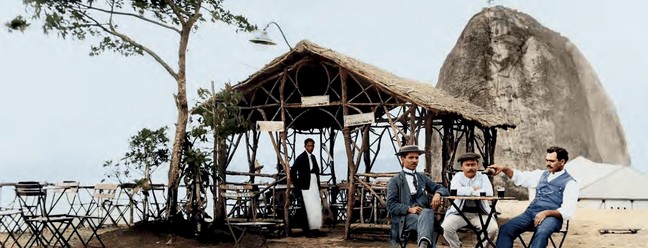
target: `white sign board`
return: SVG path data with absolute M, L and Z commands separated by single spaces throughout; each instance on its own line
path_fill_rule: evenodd
M 241 198 L 250 197 L 254 197 L 255 193 L 253 192 L 224 192 L 224 194 L 223 196 L 227 198 Z
M 363 113 L 365 114 L 345 115 L 344 118 L 344 125 L 345 127 L 354 126 L 360 125 L 371 124 L 375 123 L 374 113 Z
M 328 95 L 323 95 L 321 96 L 305 96 L 301 98 L 301 103 L 302 107 L 324 106 L 325 106 L 330 104 L 329 97 Z
M 281 132 L 284 131 L 284 123 L 281 121 L 257 121 L 257 131 L 277 132 Z

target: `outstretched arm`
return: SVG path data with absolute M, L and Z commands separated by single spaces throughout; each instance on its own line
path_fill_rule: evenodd
M 503 165 L 493 164 L 489 166 L 486 168 L 494 171 L 494 175 L 497 175 L 502 172 L 510 179 L 513 177 L 514 172 L 512 169 L 505 166 Z

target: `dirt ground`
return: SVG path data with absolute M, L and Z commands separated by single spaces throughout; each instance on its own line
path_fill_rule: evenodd
M 570 224 L 569 231 L 564 247 L 645 247 L 648 241 L 648 210 L 611 210 L 579 208 Z M 381 234 L 369 239 L 343 240 L 344 230 L 342 224 L 333 229 L 325 230 L 326 237 L 309 238 L 299 235 L 292 237 L 277 239 L 263 239 L 256 235 L 245 235 L 239 247 L 264 247 L 277 248 L 281 247 L 302 248 L 391 247 L 387 239 L 388 233 Z M 215 248 L 234 247 L 234 243 L 228 242 L 223 242 L 216 244 L 201 243 L 193 239 L 189 239 L 177 236 L 155 234 L 147 231 L 139 231 L 127 228 L 108 228 L 101 231 L 101 237 L 107 247 L 133 247 L 140 248 L 173 247 L 183 248 L 194 247 L 211 247 Z M 497 210 L 502 213 L 498 221 L 501 224 L 525 210 L 528 201 L 503 201 L 498 204 Z M 631 228 L 641 229 L 635 234 L 600 234 L 598 229 Z M 474 233 L 468 232 L 460 236 L 465 247 L 472 247 L 475 243 Z M 448 247 L 442 236 L 438 242 L 437 247 Z M 413 240 L 407 247 L 415 247 Z M 0 234 L 0 241 L 4 238 L 6 234 Z M 515 247 L 522 247 L 520 243 L 516 242 Z M 3 247 L 11 247 L 9 244 Z

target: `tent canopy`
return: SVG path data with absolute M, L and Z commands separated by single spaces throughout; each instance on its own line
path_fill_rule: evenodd
M 648 200 L 648 176 L 637 171 L 634 168 L 617 165 L 598 163 L 593 162 L 582 157 L 578 157 L 566 165 L 566 170 L 578 181 L 580 188 L 579 199 L 607 199 L 611 200 L 615 199 L 624 200 Z

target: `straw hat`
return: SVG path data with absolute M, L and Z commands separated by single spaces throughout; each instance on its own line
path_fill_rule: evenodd
M 401 147 L 401 149 L 395 154 L 398 155 L 402 155 L 413 152 L 420 154 L 424 154 L 425 152 L 425 151 L 418 149 L 420 148 L 416 145 L 408 145 Z

